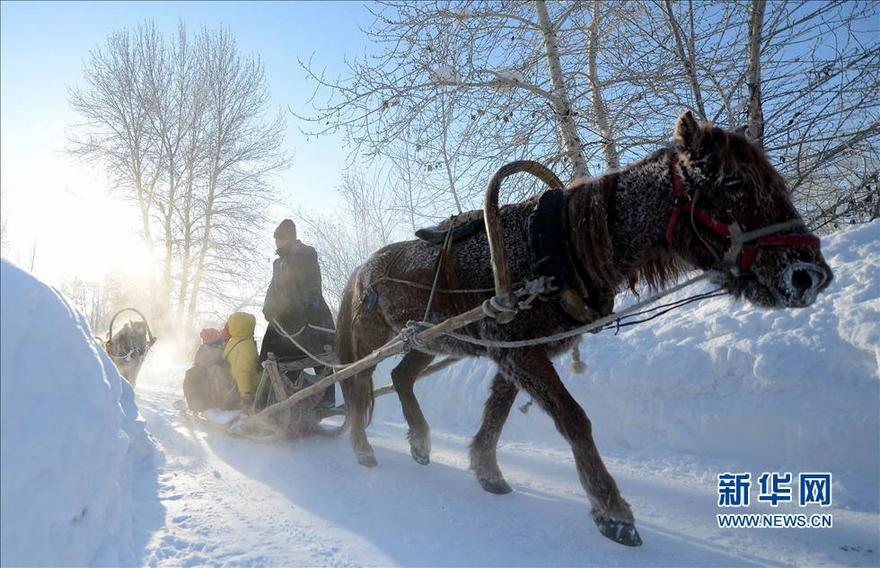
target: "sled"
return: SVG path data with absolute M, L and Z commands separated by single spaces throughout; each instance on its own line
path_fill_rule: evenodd
M 345 415 L 344 406 L 322 407 L 320 403 L 323 397 L 323 391 L 306 398 L 285 410 L 255 421 L 254 416 L 264 408 L 286 400 L 297 393 L 315 384 L 323 378 L 324 374 L 312 375 L 305 370 L 323 365 L 307 357 L 280 360 L 271 353 L 263 364 L 263 369 L 252 407 L 239 411 L 227 411 L 216 409 L 197 412 L 186 409 L 184 402 L 181 409 L 190 421 L 221 431 L 233 436 L 245 438 L 255 441 L 270 443 L 312 435 L 332 436 L 339 435 L 347 429 L 347 421 L 338 426 L 328 427 L 321 424 L 324 419 Z
M 122 376 L 134 387 L 140 370 L 148 352 L 157 339 L 152 333 L 145 316 L 135 308 L 125 308 L 115 313 L 110 322 L 107 341 L 101 341 L 105 349 Z M 117 317 L 128 311 L 133 312 L 139 316 L 141 321 L 128 321 L 114 336 L 114 324 Z
M 176 401 L 175 406 L 188 421 L 234 436 L 269 443 L 310 435 L 335 436 L 344 432 L 348 426 L 345 407 L 341 405 L 331 408 L 320 407 L 319 403 L 323 396 L 322 390 L 277 413 L 254 419 L 261 409 L 275 405 L 297 395 L 303 390 L 311 387 L 330 375 L 326 371 L 316 376 L 308 374 L 305 370 L 322 364 L 307 357 L 280 361 L 272 353 L 263 365 L 263 370 L 253 406 L 243 411 L 234 411 L 215 409 L 198 412 L 188 409 L 184 400 Z M 420 374 L 419 379 L 441 371 L 461 359 L 451 356 L 431 365 Z M 374 389 L 374 398 L 396 392 L 392 383 Z M 336 416 L 346 417 L 341 425 L 328 428 L 321 424 L 324 420 Z M 325 353 L 331 359 L 333 354 Z

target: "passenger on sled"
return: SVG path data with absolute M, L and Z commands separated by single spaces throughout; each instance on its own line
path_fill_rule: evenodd
M 222 332 L 212 328 L 203 329 L 200 333 L 202 343 L 196 353 L 192 367 L 186 371 L 183 386 L 185 398 L 190 410 L 197 412 L 215 408 L 229 410 L 239 408 L 250 408 L 253 402 L 253 397 L 260 378 L 256 345 L 253 338 L 256 319 L 252 314 L 241 312 L 233 313 Z
M 260 363 L 266 360 L 270 352 L 280 359 L 296 359 L 307 357 L 306 353 L 284 335 L 289 335 L 307 351 L 319 357 L 327 354 L 334 342 L 334 324 L 332 314 L 322 295 L 321 275 L 317 254 L 314 248 L 303 243 L 297 237 L 296 226 L 292 220 L 284 219 L 274 232 L 278 257 L 273 264 L 273 275 L 264 301 L 263 312 L 268 324 L 260 350 Z M 326 392 L 320 406 L 335 407 L 335 386 L 331 385 Z M 313 368 L 317 376 L 323 374 L 325 367 L 318 365 Z
M 198 412 L 213 408 L 230 409 L 239 407 L 239 396 L 227 364 L 223 357 L 224 340 L 220 330 L 212 328 L 205 328 L 199 333 L 202 343 L 196 352 L 192 366 L 186 372 L 183 384 L 184 395 L 188 408 L 193 411 Z
M 256 319 L 254 315 L 244 312 L 236 312 L 230 316 L 224 330 L 228 335 L 223 352 L 223 357 L 228 364 L 242 402 L 242 408 L 249 408 L 253 405 L 254 395 L 259 384 L 261 375 L 254 335 Z

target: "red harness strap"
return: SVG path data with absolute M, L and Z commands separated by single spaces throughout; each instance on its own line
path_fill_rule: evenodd
M 777 235 L 776 233 L 791 229 L 804 228 L 803 222 L 798 219 L 771 225 L 762 229 L 746 232 L 742 232 L 736 222 L 730 225 L 715 220 L 705 211 L 697 207 L 692 198 L 685 189 L 677 169 L 678 157 L 677 153 L 671 155 L 670 168 L 675 202 L 666 229 L 666 240 L 668 247 L 672 246 L 674 229 L 683 213 L 687 213 L 716 234 L 731 241 L 724 256 L 731 268 L 735 268 L 745 273 L 751 266 L 760 247 L 771 246 L 804 246 L 820 249 L 820 239 L 811 233 L 795 235 Z M 727 256 L 736 256 L 728 260 Z

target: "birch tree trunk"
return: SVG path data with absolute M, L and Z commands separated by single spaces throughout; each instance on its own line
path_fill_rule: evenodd
M 752 0 L 750 14 L 748 50 L 748 87 L 749 91 L 748 108 L 748 137 L 763 148 L 764 128 L 764 121 L 761 86 L 761 51 L 763 36 L 763 24 L 765 9 L 765 0 Z
M 583 143 L 578 134 L 568 93 L 566 82 L 563 73 L 555 25 L 551 20 L 544 0 L 535 0 L 534 4 L 539 20 L 539 27 L 544 39 L 544 45 L 552 91 L 552 103 L 556 114 L 557 126 L 565 155 L 573 168 L 572 177 L 576 178 L 589 176 L 590 174 L 583 152 Z
M 616 142 L 610 125 L 607 107 L 598 73 L 597 58 L 599 47 L 599 30 L 601 19 L 601 0 L 593 0 L 592 19 L 589 31 L 588 61 L 589 67 L 589 77 L 592 95 L 593 110 L 597 129 L 601 137 L 601 143 L 608 168 L 615 169 L 620 168 L 620 160 Z
M 218 165 L 219 159 L 215 157 L 206 198 L 204 224 L 201 239 L 201 244 L 194 270 L 187 316 L 189 322 L 194 321 L 203 279 L 207 254 L 210 247 L 213 225 L 213 218 L 218 175 Z
M 456 187 L 456 180 L 448 150 L 448 137 L 452 119 L 454 101 L 450 101 L 448 105 L 442 97 L 439 102 L 441 107 L 441 116 L 443 120 L 441 135 L 441 153 L 443 160 L 444 167 L 449 185 L 449 189 L 454 201 L 457 213 L 462 213 L 462 205 Z
M 681 28 L 672 11 L 672 7 L 671 0 L 665 0 L 664 6 L 667 19 L 674 38 L 675 49 L 690 84 L 694 99 L 696 110 L 701 120 L 708 120 L 703 101 L 702 93 L 696 73 L 696 60 L 693 33 L 693 9 L 691 4 L 689 4 L 690 8 L 691 22 L 691 33 L 686 46 L 681 33 Z

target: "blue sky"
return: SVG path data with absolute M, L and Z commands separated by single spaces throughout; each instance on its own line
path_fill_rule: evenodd
M 111 32 L 152 19 L 164 31 L 173 31 L 181 19 L 193 32 L 199 28 L 226 26 L 235 33 L 241 52 L 258 54 L 263 58 L 275 107 L 307 110 L 306 102 L 313 91 L 296 62 L 314 55 L 314 62 L 334 75 L 344 72 L 344 57 L 361 55 L 368 45 L 361 30 L 374 19 L 362 2 L 3 2 L 0 6 L 0 167 L 10 243 L 21 262 L 37 241 L 36 273 L 55 281 L 71 270 L 62 262 L 99 235 L 131 232 L 123 204 L 107 197 L 102 171 L 81 165 L 63 154 L 67 133 L 76 117 L 66 103 L 66 87 L 82 83 L 82 67 L 90 49 L 101 44 Z M 336 204 L 334 188 L 349 159 L 339 135 L 307 140 L 297 132 L 297 121 L 288 113 L 287 148 L 295 154 L 292 168 L 279 177 L 276 184 L 288 204 L 326 210 Z M 101 267 L 93 265 L 91 273 L 102 272 Z M 278 216 L 284 215 L 286 207 L 279 207 Z

